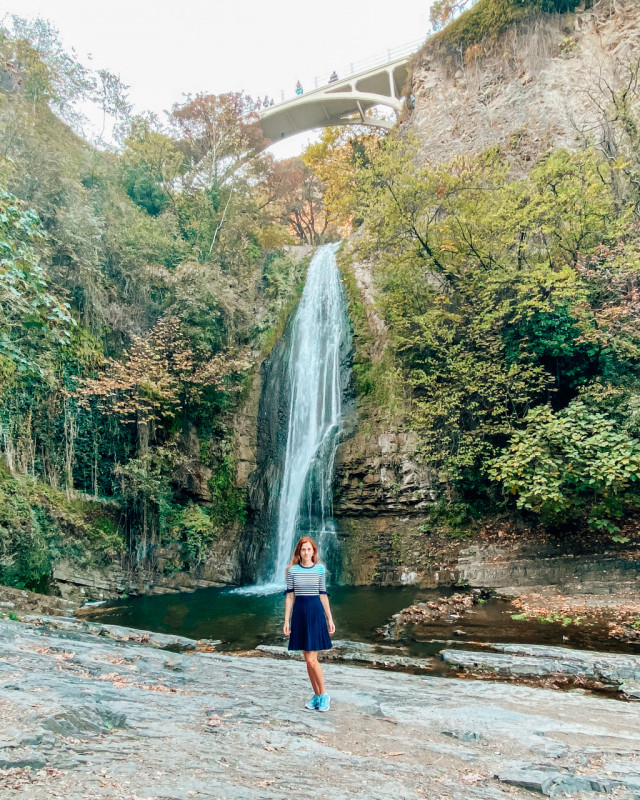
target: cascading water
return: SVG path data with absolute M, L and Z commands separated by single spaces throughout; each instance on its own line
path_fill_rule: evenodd
M 284 473 L 279 495 L 279 504 L 276 559 L 270 577 L 273 582 L 282 582 L 297 533 L 314 533 L 326 559 L 335 538 L 335 527 L 331 516 L 333 463 L 340 430 L 341 414 L 340 348 L 347 331 L 344 296 L 335 256 L 338 245 L 327 245 L 317 251 L 310 265 L 305 287 L 293 324 L 290 363 L 290 407 Z
M 309 534 L 318 542 L 325 563 L 330 562 L 336 541 L 335 524 L 332 515 L 332 485 L 334 458 L 341 430 L 343 379 L 341 364 L 350 335 L 345 296 L 336 262 L 337 243 L 317 249 L 309 267 L 305 287 L 290 329 L 288 358 L 283 361 L 281 386 L 288 394 L 286 401 L 287 428 L 280 474 L 269 486 L 269 518 L 273 520 L 274 535 L 264 567 L 258 574 L 260 582 L 255 591 L 275 591 L 283 586 L 285 570 L 298 536 Z M 278 406 L 278 398 L 262 396 L 268 411 L 272 415 Z M 276 462 L 277 454 L 272 451 L 271 458 Z

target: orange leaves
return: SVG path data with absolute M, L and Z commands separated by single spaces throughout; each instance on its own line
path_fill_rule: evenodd
M 206 186 L 220 185 L 241 166 L 245 163 L 247 154 L 263 148 L 264 138 L 258 119 L 256 102 L 241 92 L 230 92 L 221 95 L 203 94 L 187 97 L 185 104 L 174 104 L 171 114 L 171 122 L 177 136 L 177 148 L 184 154 L 186 171 L 184 178 L 185 185 L 192 186 L 200 183 Z
M 431 5 L 430 14 L 430 19 L 433 29 L 436 31 L 440 30 L 456 17 L 471 4 L 470 0 L 437 0 Z
M 124 676 L 116 672 L 103 674 L 96 677 L 99 680 L 109 682 L 117 689 L 135 688 L 148 691 L 167 693 L 179 693 L 178 689 L 173 687 L 169 687 L 161 683 L 154 684 L 137 681 L 132 681 L 128 676 Z M 160 677 L 158 681 L 162 680 Z
M 238 353 L 220 352 L 211 357 L 203 353 L 195 354 L 182 330 L 179 318 L 174 316 L 163 316 L 146 337 L 136 337 L 123 362 L 110 359 L 104 361 L 102 374 L 98 378 L 84 380 L 75 392 L 81 405 L 88 408 L 91 398 L 96 398 L 105 411 L 116 414 L 122 421 L 150 422 L 172 417 L 187 404 L 198 404 L 204 386 L 213 386 L 219 391 L 231 389 L 226 380 L 231 374 L 245 372 L 251 365 L 247 350 Z

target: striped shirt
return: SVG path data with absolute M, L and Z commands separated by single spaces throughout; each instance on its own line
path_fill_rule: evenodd
M 293 564 L 287 572 L 286 587 L 287 585 L 286 593 L 294 592 L 294 596 L 315 596 L 321 594 L 327 594 L 326 587 L 326 572 L 324 564 L 315 564 L 308 568 L 298 564 Z

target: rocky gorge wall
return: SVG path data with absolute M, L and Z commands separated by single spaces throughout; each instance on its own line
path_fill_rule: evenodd
M 640 4 L 635 0 L 602 0 L 573 14 L 541 17 L 530 24 L 514 26 L 497 40 L 482 43 L 452 59 L 425 48 L 414 61 L 411 82 L 416 108 L 403 119 L 401 129 L 418 137 L 424 158 L 442 162 L 462 152 L 477 153 L 492 145 L 507 146 L 515 155 L 514 168 L 524 170 L 551 146 L 580 147 L 588 138 L 597 142 L 606 132 L 606 107 L 612 94 L 629 79 L 629 67 L 640 52 Z M 597 550 L 565 557 L 558 551 L 509 539 L 499 544 L 461 542 L 441 534 L 428 513 L 444 491 L 438 476 L 416 458 L 417 437 L 406 425 L 401 411 L 389 418 L 361 398 L 355 399 L 354 385 L 345 386 L 345 433 L 336 453 L 334 510 L 342 555 L 341 581 L 358 584 L 434 586 L 459 582 L 507 589 L 514 586 L 559 585 L 566 583 L 601 590 L 618 582 L 637 582 L 637 558 L 626 553 L 597 558 Z M 281 454 L 286 427 L 286 410 L 281 404 L 266 411 L 260 400 L 280 393 L 287 352 L 287 328 L 265 363 L 258 360 L 248 395 L 231 422 L 237 486 L 247 490 L 249 511 L 248 524 L 229 526 L 213 544 L 208 559 L 195 573 L 160 574 L 153 579 L 155 591 L 173 591 L 207 585 L 251 581 L 274 533 L 269 488 L 282 472 Z M 367 333 L 365 343 L 354 325 L 354 343 L 374 365 L 385 359 L 386 326 L 377 308 L 375 280 L 370 265 L 346 257 L 343 264 Z M 114 567 L 110 574 L 81 574 L 71 565 L 59 564 L 54 578 L 65 597 L 83 591 L 88 598 L 150 588 L 149 583 Z M 182 445 L 189 458 L 181 479 L 193 497 L 207 503 L 207 469 L 200 461 L 194 431 L 186 431 Z M 159 572 L 176 554 L 158 551 Z
M 640 51 L 640 4 L 635 0 L 601 0 L 572 14 L 541 16 L 530 23 L 515 25 L 498 38 L 477 43 L 472 50 L 449 58 L 428 43 L 414 60 L 410 89 L 416 106 L 401 122 L 402 131 L 417 137 L 424 159 L 442 163 L 461 153 L 478 153 L 491 146 L 503 146 L 510 151 L 515 170 L 524 171 L 551 147 L 577 148 L 590 141 L 600 146 L 606 134 L 611 95 L 629 82 Z M 407 428 L 401 411 L 393 417 L 384 417 L 359 397 L 354 413 L 345 422 L 345 436 L 337 451 L 335 470 L 335 512 L 343 556 L 343 581 L 355 583 L 438 585 L 460 583 L 506 589 L 517 585 L 588 586 L 598 592 L 621 581 L 634 586 L 639 576 L 637 555 L 597 557 L 611 542 L 603 541 L 591 552 L 562 554 L 556 546 L 530 545 L 508 538 L 497 546 L 480 543 L 473 547 L 440 534 L 427 513 L 445 490 L 436 474 L 415 459 L 417 437 Z M 351 307 L 358 306 L 359 319 L 354 322 L 356 350 L 374 365 L 385 359 L 386 327 L 376 305 L 376 287 L 371 265 L 350 257 L 347 242 L 342 259 L 346 282 L 351 286 Z
M 274 506 L 271 487 L 280 483 L 283 475 L 288 423 L 288 369 L 291 331 L 293 316 L 292 312 L 282 335 L 269 355 L 260 365 L 260 394 L 253 425 L 255 433 L 254 466 L 247 478 L 249 516 L 245 531 L 245 543 L 242 549 L 243 576 L 246 581 L 256 580 L 261 559 L 268 557 L 271 547 L 275 544 L 277 504 Z
M 356 517 L 339 519 L 339 533 L 342 556 L 342 582 L 358 585 L 412 585 L 426 589 L 453 587 L 489 588 L 506 597 L 515 597 L 528 592 L 602 594 L 625 593 L 633 595 L 640 591 L 640 535 L 622 543 L 615 543 L 608 537 L 596 537 L 589 541 L 535 535 L 525 531 L 496 538 L 495 531 L 484 528 L 469 538 L 452 537 L 439 529 L 428 516 L 381 514 L 370 518 Z
M 515 25 L 497 40 L 480 42 L 451 58 L 446 58 L 428 42 L 414 60 L 411 88 L 416 107 L 403 121 L 403 129 L 412 132 L 418 138 L 424 158 L 441 163 L 462 152 L 477 153 L 492 145 L 517 145 L 523 163 L 534 160 L 551 146 L 573 148 L 589 141 L 599 144 L 612 93 L 628 84 L 640 51 L 640 4 L 635 0 L 600 0 L 587 9 L 582 5 L 575 14 L 545 15 L 527 24 Z

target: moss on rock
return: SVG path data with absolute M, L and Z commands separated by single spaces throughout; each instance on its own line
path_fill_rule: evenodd
M 542 14 L 573 12 L 581 0 L 478 0 L 473 6 L 447 25 L 444 29 L 429 38 L 418 55 L 418 58 L 429 53 L 437 52 L 449 56 L 464 54 L 473 55 L 469 49 L 485 40 L 495 39 L 512 24 L 530 21 Z

